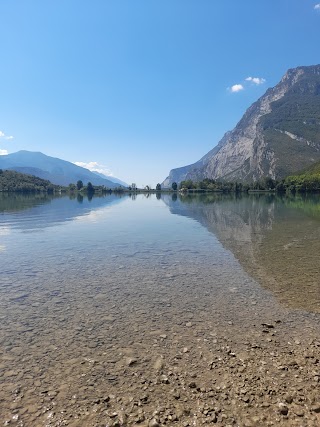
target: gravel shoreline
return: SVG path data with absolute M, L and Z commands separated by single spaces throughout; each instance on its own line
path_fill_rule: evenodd
M 24 374 L 6 371 L 1 396 L 2 406 L 4 393 L 10 394 L 10 401 L 6 400 L 3 411 L 3 425 L 56 427 L 61 426 L 115 427 L 120 426 L 155 427 L 164 425 L 183 426 L 214 425 L 221 426 L 320 426 L 320 344 L 316 336 L 318 318 L 310 316 L 307 329 L 305 324 L 297 328 L 293 319 L 271 321 L 252 324 L 240 334 L 241 327 L 231 321 L 218 323 L 212 322 L 207 328 L 195 318 L 165 332 L 155 328 L 146 335 L 141 335 L 141 325 L 136 325 L 131 329 L 132 341 L 127 341 L 127 346 L 112 345 L 112 338 L 107 346 L 98 335 L 83 352 L 88 355 L 56 362 L 54 378 L 45 369 L 54 363 L 51 351 L 35 365 L 35 360 L 26 356 Z M 287 342 L 288 336 L 295 338 Z

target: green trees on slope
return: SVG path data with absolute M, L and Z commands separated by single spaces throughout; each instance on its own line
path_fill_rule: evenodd
M 56 191 L 59 191 L 61 187 L 53 184 L 50 181 L 42 179 L 32 175 L 24 174 L 9 170 L 0 170 L 0 191 L 28 192 L 43 192 L 52 193 Z
M 202 192 L 206 191 L 221 192 L 234 192 L 236 193 L 252 191 L 274 191 L 279 193 L 284 192 L 320 192 L 320 173 L 316 173 L 310 174 L 306 173 L 304 174 L 290 176 L 282 180 L 274 180 L 269 177 L 264 177 L 259 180 L 250 183 L 234 182 L 219 181 L 207 179 L 198 182 L 194 182 L 190 180 L 182 181 L 179 187 L 180 191 L 187 191 Z

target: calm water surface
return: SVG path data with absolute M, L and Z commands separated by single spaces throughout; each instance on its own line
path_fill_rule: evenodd
M 181 348 L 197 348 L 199 341 L 223 332 L 232 324 L 232 339 L 241 347 L 245 330 L 248 336 L 256 336 L 251 324 L 262 319 L 287 321 L 288 340 L 300 333 L 306 337 L 318 332 L 320 307 L 320 197 L 298 198 L 279 198 L 269 195 L 242 197 L 212 195 L 206 196 L 114 196 L 71 199 L 0 194 L 0 383 L 0 412 L 4 420 L 9 420 L 16 425 L 99 425 L 97 412 L 91 413 L 90 404 L 98 392 L 102 394 L 116 393 L 125 389 L 127 393 L 137 394 L 137 385 L 120 372 L 131 359 L 153 363 L 160 356 L 169 358 Z

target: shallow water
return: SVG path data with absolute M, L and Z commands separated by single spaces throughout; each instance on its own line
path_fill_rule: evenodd
M 158 406 L 167 392 L 145 382 L 155 377 L 155 366 L 160 361 L 181 360 L 181 375 L 195 371 L 204 384 L 208 379 L 202 363 L 212 353 L 217 340 L 227 340 L 241 353 L 249 343 L 261 340 L 260 323 L 282 321 L 277 344 L 279 349 L 289 341 L 309 344 L 319 336 L 320 286 L 319 250 L 320 246 L 320 198 L 279 198 L 272 196 L 233 197 L 216 195 L 195 197 L 155 196 L 120 197 L 113 195 L 94 199 L 34 197 L 0 195 L 0 343 L 0 412 L 4 421 L 23 426 L 100 426 L 112 425 L 114 417 L 106 407 L 119 408 L 125 406 L 125 399 L 140 399 L 147 388 L 154 397 L 154 407 Z M 130 425 L 139 421 L 129 418 L 118 425 Z M 109 401 L 101 408 L 102 399 Z

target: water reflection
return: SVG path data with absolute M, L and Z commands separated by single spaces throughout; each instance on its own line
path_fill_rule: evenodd
M 314 397 L 314 362 L 318 356 L 318 340 L 319 322 L 317 317 L 286 310 L 267 292 L 246 274 L 241 264 L 252 273 L 260 262 L 271 277 L 274 273 L 267 265 L 274 263 L 278 269 L 277 259 L 266 262 L 273 254 L 268 252 L 269 245 L 287 255 L 293 248 L 287 243 L 297 236 L 296 224 L 301 225 L 301 235 L 306 236 L 306 230 L 318 227 L 317 204 L 307 205 L 295 199 L 284 202 L 273 197 L 236 198 L 218 195 L 195 197 L 162 194 L 159 201 L 153 193 L 149 198 L 133 194 L 131 198 L 111 195 L 104 198 L 53 198 L 5 200 L 0 216 L 0 355 L 0 412 L 4 424 L 57 427 L 62 426 L 142 425 L 153 418 L 162 401 L 167 407 L 165 414 L 185 413 L 174 425 L 214 424 L 208 417 L 194 418 L 208 401 L 223 408 L 219 415 L 230 414 L 230 418 L 217 420 L 216 425 L 245 425 L 242 421 L 252 417 L 262 402 L 270 402 L 270 415 L 278 418 L 263 425 L 276 425 L 280 415 L 274 409 L 276 401 L 284 401 L 286 390 L 302 390 L 296 398 L 305 403 L 304 412 L 309 413 L 308 405 Z M 282 321 L 266 334 L 260 323 L 273 323 L 277 318 Z M 238 398 L 243 394 L 244 382 L 253 404 Z M 306 237 L 311 255 L 318 244 Z M 302 360 L 303 376 L 297 375 L 299 361 Z M 197 388 L 188 386 L 196 375 Z M 291 236 L 289 240 L 283 229 L 286 225 Z M 275 394 L 266 395 L 265 390 L 275 390 Z M 289 339 L 302 344 L 288 344 Z M 308 359 L 303 350 L 308 346 Z M 230 251 L 238 257 L 240 264 Z
M 320 312 L 320 273 L 319 264 L 320 242 L 320 196 L 279 197 L 274 195 L 259 195 L 243 196 L 211 194 L 194 196 L 190 195 L 181 196 L 175 201 L 170 197 L 166 197 L 164 201 L 169 206 L 172 213 L 192 218 L 196 220 L 217 236 L 226 249 L 230 250 L 239 261 L 245 270 L 263 286 L 274 293 L 281 302 L 288 306 L 315 312 Z
M 54 196 L 49 194 L 31 194 L 9 193 L 0 193 L 0 214 L 8 212 L 15 212 L 31 208 L 38 205 L 50 203 Z
M 56 196 L 44 194 L 39 194 L 33 195 L 0 193 L 0 216 L 1 220 L 0 229 L 13 228 L 24 230 L 32 230 L 41 229 L 52 226 L 84 216 L 87 216 L 94 211 L 96 211 L 120 202 L 124 199 L 123 195 L 108 194 L 99 196 L 90 194 L 86 197 L 81 194 L 66 196 Z M 24 211 L 28 211 L 27 215 Z
M 154 243 L 158 247 L 154 250 L 160 252 L 159 240 L 166 240 L 167 247 L 171 236 L 177 239 L 176 229 L 165 216 L 163 210 L 159 209 L 163 202 L 169 207 L 172 214 L 188 217 L 198 222 L 217 237 L 224 247 L 233 253 L 245 271 L 265 288 L 271 291 L 283 303 L 288 306 L 320 313 L 320 274 L 319 263 L 320 243 L 320 196 L 280 197 L 273 195 L 234 195 L 212 194 L 186 195 L 169 194 L 137 195 L 133 192 L 129 197 L 125 195 L 107 195 L 103 197 L 94 196 L 91 200 L 79 194 L 73 198 L 42 195 L 0 194 L 0 220 L 1 252 L 6 251 L 5 240 L 12 230 L 27 232 L 42 231 L 46 228 L 63 223 L 82 220 L 94 222 L 100 222 L 105 210 L 124 200 L 123 216 L 116 215 L 121 226 L 114 238 L 116 243 L 123 237 L 123 246 L 127 252 L 136 254 L 136 247 L 140 241 L 145 244 Z M 190 223 L 189 233 L 185 232 L 181 243 L 185 250 L 195 250 L 187 238 L 198 231 L 193 230 Z M 155 230 L 155 223 L 161 232 L 157 238 L 152 234 Z M 194 261 L 199 263 L 198 257 L 200 252 L 195 251 Z M 136 216 L 127 214 L 128 210 L 132 212 L 133 204 Z M 84 250 L 87 250 L 87 241 L 83 240 Z M 83 236 L 88 232 L 85 227 L 81 232 Z M 65 238 L 68 245 L 72 239 L 72 234 L 69 239 Z M 148 209 L 149 205 L 153 210 L 151 215 Z M 140 220 L 142 226 L 136 228 Z M 137 199 L 139 203 L 130 204 Z M 173 258 L 177 254 L 173 251 Z

